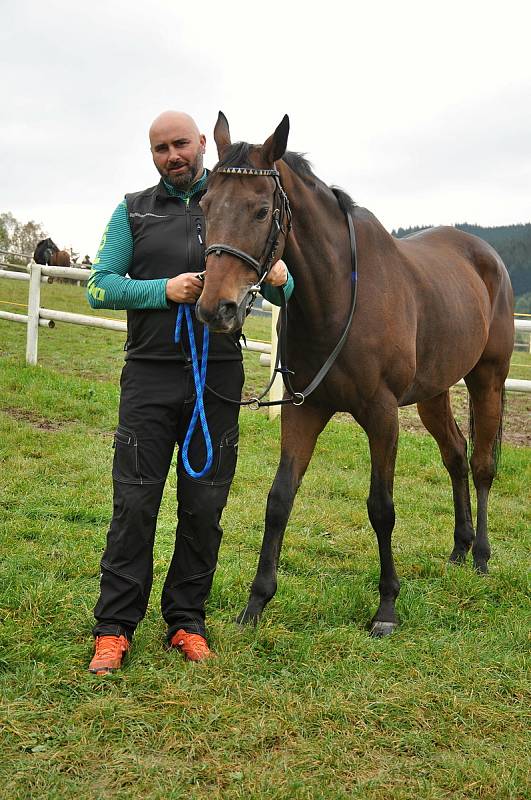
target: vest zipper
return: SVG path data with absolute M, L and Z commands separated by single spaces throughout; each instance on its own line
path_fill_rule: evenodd
M 191 231 L 190 210 L 189 206 L 190 198 L 186 198 L 185 203 L 186 232 L 187 240 L 187 259 L 188 271 L 191 271 Z
M 196 231 L 199 244 L 202 248 L 203 244 L 202 233 L 202 228 L 200 220 L 200 218 L 196 218 L 195 221 Z

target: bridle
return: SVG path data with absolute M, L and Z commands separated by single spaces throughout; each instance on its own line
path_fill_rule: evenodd
M 347 338 L 353 318 L 357 297 L 357 257 L 355 231 L 351 213 L 345 211 L 348 228 L 351 256 L 351 302 L 346 324 L 340 337 L 332 351 L 313 379 L 303 391 L 296 391 L 291 382 L 292 371 L 286 366 L 287 348 L 287 308 L 283 290 L 280 291 L 281 307 L 279 338 L 276 361 L 269 384 L 259 396 L 246 401 L 235 401 L 219 394 L 206 384 L 207 389 L 222 400 L 240 405 L 253 405 L 257 407 L 288 404 L 301 405 L 306 399 L 322 382 L 337 358 Z M 272 267 L 281 233 L 286 237 L 291 229 L 292 216 L 288 197 L 280 182 L 280 175 L 277 169 L 263 169 L 240 167 L 226 167 L 214 171 L 221 173 L 244 176 L 271 176 L 275 182 L 273 220 L 263 254 L 259 260 L 230 245 L 217 243 L 210 245 L 205 251 L 205 262 L 208 255 L 226 253 L 237 257 L 253 268 L 258 275 L 258 282 L 247 291 L 252 296 L 247 309 L 248 314 L 263 281 Z M 270 391 L 277 374 L 281 374 L 286 389 L 290 396 L 276 401 L 261 402 L 263 398 Z
M 234 256 L 248 264 L 257 274 L 258 280 L 249 290 L 253 300 L 274 263 L 279 240 L 281 234 L 286 238 L 290 232 L 292 216 L 289 201 L 280 181 L 280 175 L 277 169 L 265 169 L 241 167 L 216 168 L 215 173 L 219 173 L 243 176 L 263 176 L 272 177 L 275 183 L 275 188 L 273 196 L 273 208 L 271 228 L 262 254 L 259 260 L 247 253 L 230 245 L 222 243 L 214 243 L 207 248 L 204 255 L 205 259 L 212 254 L 220 256 L 224 253 Z

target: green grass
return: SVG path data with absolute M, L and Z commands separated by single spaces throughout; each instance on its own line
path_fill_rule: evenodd
M 529 688 L 526 652 L 530 618 L 528 598 L 529 508 L 529 449 L 506 446 L 489 507 L 492 545 L 491 575 L 483 579 L 470 569 L 447 567 L 453 523 L 449 482 L 431 437 L 405 433 L 401 435 L 395 487 L 397 518 L 393 545 L 402 585 L 398 608 L 403 625 L 392 638 L 371 641 L 364 628 L 377 606 L 378 556 L 365 508 L 370 462 L 365 437 L 358 427 L 333 420 L 322 436 L 291 515 L 283 551 L 278 593 L 257 630 L 237 630 L 232 621 L 245 602 L 261 542 L 265 497 L 277 464 L 279 425 L 260 413 L 242 411 L 240 461 L 223 522 L 225 534 L 208 611 L 210 635 L 219 659 L 202 665 L 187 664 L 162 648 L 164 630 L 158 604 L 173 542 L 175 477 L 171 472 L 160 515 L 155 553 L 155 582 L 147 617 L 139 629 L 126 668 L 117 675 L 97 679 L 85 672 L 91 651 L 92 609 L 97 598 L 99 562 L 111 510 L 111 434 L 116 422 L 121 334 L 64 325 L 40 332 L 40 367 L 24 367 L 25 326 L 0 321 L 0 696 L 0 797 L 5 798 L 245 798 L 367 798 L 371 800 L 463 798 L 525 799 L 529 774 Z M 42 305 L 87 311 L 70 301 L 80 289 L 53 285 Z M 264 386 L 266 372 L 245 356 L 247 371 Z M 8 281 L 0 282 L 4 300 Z

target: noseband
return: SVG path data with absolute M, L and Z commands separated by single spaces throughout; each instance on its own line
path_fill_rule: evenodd
M 273 178 L 275 182 L 275 188 L 273 196 L 273 210 L 271 227 L 262 256 L 258 260 L 249 254 L 228 244 L 214 243 L 205 250 L 205 259 L 212 254 L 219 256 L 224 253 L 234 256 L 245 262 L 257 273 L 258 279 L 257 283 L 249 291 L 256 294 L 259 290 L 263 281 L 269 272 L 274 262 L 280 236 L 282 233 L 286 238 L 291 228 L 292 215 L 288 198 L 281 184 L 279 171 L 275 169 L 266 169 L 235 167 L 227 167 L 214 170 L 219 173 L 242 176 L 268 176 Z

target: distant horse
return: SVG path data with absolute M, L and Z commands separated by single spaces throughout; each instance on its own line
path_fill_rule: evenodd
M 514 337 L 512 290 L 507 270 L 496 252 L 482 240 L 450 227 L 430 229 L 400 241 L 391 236 L 370 211 L 356 206 L 348 195 L 319 181 L 302 155 L 286 152 L 289 125 L 287 115 L 262 146 L 231 142 L 227 120 L 221 112 L 213 132 L 220 160 L 209 177 L 207 192 L 201 203 L 207 219 L 206 276 L 196 315 L 214 331 L 230 332 L 242 327 L 248 300 L 271 263 L 283 254 L 296 282 L 289 304 L 286 364 L 295 373 L 290 377 L 295 403 L 282 406 L 281 460 L 267 502 L 264 541 L 248 603 L 238 621 L 256 623 L 276 589 L 276 574 L 283 537 L 293 502 L 321 431 L 336 411 L 349 411 L 368 435 L 371 463 L 368 515 L 377 537 L 380 560 L 380 604 L 370 626 L 373 637 L 390 634 L 398 624 L 395 603 L 400 588 L 392 557 L 391 536 L 395 521 L 393 485 L 398 437 L 398 407 L 416 403 L 422 422 L 435 439 L 451 479 L 455 514 L 454 545 L 449 561 L 463 563 L 471 546 L 475 570 L 485 574 L 490 553 L 487 531 L 487 502 L 496 467 L 496 455 L 502 428 L 504 382 L 508 372 Z M 464 376 L 471 402 L 473 452 L 470 463 L 477 496 L 477 530 L 473 525 L 469 492 L 467 444 L 452 415 L 448 389 Z M 357 301 L 351 324 L 347 324 L 355 298 L 349 231 L 352 222 L 357 243 Z M 307 385 L 335 349 L 335 361 L 314 392 L 305 391 Z M 345 334 L 344 346 L 334 348 Z
M 50 237 L 38 242 L 33 255 L 34 261 L 39 264 L 44 265 L 67 267 L 71 266 L 70 254 L 65 250 L 60 250 Z

